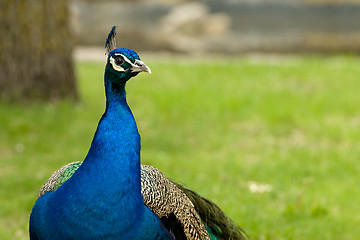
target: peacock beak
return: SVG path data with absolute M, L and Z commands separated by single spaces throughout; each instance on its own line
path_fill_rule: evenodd
M 151 74 L 151 69 L 141 61 L 136 59 L 134 63 L 130 69 L 133 72 L 147 72 Z

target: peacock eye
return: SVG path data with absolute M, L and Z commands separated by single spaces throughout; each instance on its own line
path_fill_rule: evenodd
M 116 57 L 115 58 L 115 64 L 119 66 L 123 64 L 124 63 L 124 59 L 122 57 L 118 56 Z

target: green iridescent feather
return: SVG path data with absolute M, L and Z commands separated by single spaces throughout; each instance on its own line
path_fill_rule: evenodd
M 197 212 L 204 223 L 212 240 L 220 239 L 235 240 L 244 240 L 248 238 L 244 230 L 237 225 L 228 217 L 224 213 L 216 204 L 207 199 L 202 197 L 195 192 L 187 188 L 180 184 L 173 182 L 176 186 L 184 192 L 194 205 Z
M 81 163 L 76 163 L 78 164 L 72 164 L 71 167 L 68 168 L 63 171 L 63 172 L 58 178 L 54 187 L 54 191 L 59 187 L 74 174 L 76 170 L 80 167 Z
M 83 162 L 74 162 L 66 165 L 62 167 L 58 170 L 54 172 L 41 188 L 38 195 L 38 198 L 47 192 L 54 191 L 56 191 L 58 187 L 59 187 L 72 176 L 82 163 Z

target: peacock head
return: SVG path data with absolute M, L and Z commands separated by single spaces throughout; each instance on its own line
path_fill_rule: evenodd
M 106 41 L 105 47 L 107 50 L 108 57 L 107 59 L 106 70 L 105 70 L 108 80 L 114 83 L 119 84 L 125 84 L 130 78 L 135 76 L 141 72 L 146 72 L 151 73 L 150 68 L 143 63 L 140 59 L 139 55 L 134 51 L 130 49 L 124 48 L 115 48 L 116 43 L 115 41 L 116 29 L 115 25 L 111 30 Z

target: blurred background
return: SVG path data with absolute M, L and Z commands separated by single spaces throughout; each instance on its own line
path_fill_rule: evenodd
M 177 0 L 173 1 L 157 0 L 116 1 L 112 0 L 99 1 L 93 0 L 75 0 L 70 2 L 71 16 L 71 24 L 78 45 L 103 45 L 103 37 L 114 22 L 118 25 L 121 38 L 121 44 L 144 51 L 167 51 L 193 53 L 206 53 L 213 52 L 225 54 L 234 54 L 252 51 L 292 52 L 309 52 L 360 51 L 360 25 L 359 16 L 360 2 L 356 0 L 226 0 L 222 1 L 210 0 Z
M 103 85 L 104 64 L 106 59 L 104 45 L 107 34 L 114 24 L 118 27 L 117 46 L 134 49 L 152 70 L 152 75 L 141 74 L 129 82 L 127 88 L 129 103 L 134 113 L 142 139 L 142 162 L 157 167 L 169 177 L 188 186 L 216 203 L 254 239 L 360 239 L 360 195 L 358 185 L 360 166 L 360 118 L 358 89 L 360 89 L 360 0 L 77 0 L 18 0 L 0 0 L 0 239 L 28 239 L 28 222 L 30 213 L 40 187 L 55 170 L 70 162 L 84 160 L 99 119 L 104 110 L 105 99 Z

